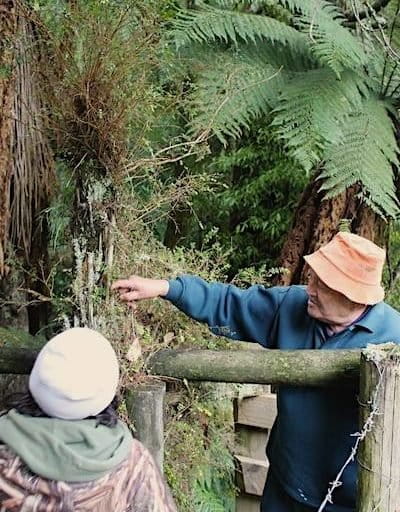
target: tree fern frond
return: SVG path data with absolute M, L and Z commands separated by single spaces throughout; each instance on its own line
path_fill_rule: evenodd
M 362 97 L 360 90 L 364 85 L 356 74 L 349 71 L 344 72 L 340 81 L 330 69 L 317 69 L 303 73 L 293 74 L 290 81 L 286 83 L 274 111 L 274 119 L 271 125 L 276 127 L 276 133 L 284 142 L 292 157 L 298 161 L 308 172 L 321 158 L 326 143 L 337 143 L 341 139 L 342 131 L 341 123 L 350 110 L 352 105 L 361 105 Z
M 305 53 L 298 49 L 293 49 L 289 52 L 287 47 L 279 43 L 265 43 L 261 45 L 253 44 L 238 45 L 238 51 L 242 58 L 261 66 L 263 62 L 291 73 L 306 71 L 320 67 L 320 65 L 310 52 Z
M 307 52 L 307 38 L 298 31 L 282 22 L 269 17 L 216 8 L 202 3 L 201 9 L 179 10 L 173 23 L 172 36 L 178 48 L 194 41 L 205 43 L 213 41 L 228 42 L 236 44 L 240 41 L 256 43 L 262 40 L 267 40 L 275 42 L 280 42 L 292 48 L 302 48 Z
M 393 124 L 388 114 L 386 103 L 373 98 L 364 101 L 363 108 L 356 111 L 349 117 L 343 127 L 343 134 L 339 143 L 330 145 L 324 153 L 325 167 L 320 176 L 324 181 L 321 189 L 327 192 L 326 197 L 333 197 L 355 183 L 359 182 L 363 185 L 362 199 L 382 215 L 394 217 L 398 214 L 398 205 L 393 178 L 393 165 L 398 165 L 397 152 L 397 145 L 394 133 Z
M 343 16 L 336 6 L 324 0 L 278 0 L 281 4 L 291 10 L 295 15 L 295 21 L 303 32 L 308 35 L 310 45 L 312 51 L 321 62 L 327 65 L 339 76 L 345 68 L 351 69 L 360 68 L 365 64 L 368 58 L 364 48 L 360 41 L 347 29 L 342 24 Z
M 227 136 L 236 138 L 241 135 L 244 128 L 249 128 L 253 119 L 270 111 L 270 104 L 275 103 L 283 77 L 281 71 L 265 63 L 250 62 L 240 58 L 235 54 L 226 52 L 217 57 L 213 69 L 208 69 L 199 76 L 189 98 L 193 115 L 191 126 L 192 133 L 198 133 L 205 130 L 214 133 L 225 145 Z

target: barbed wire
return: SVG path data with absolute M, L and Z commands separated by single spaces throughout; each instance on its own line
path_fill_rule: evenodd
M 381 414 L 379 408 L 380 407 L 379 400 L 380 393 L 386 368 L 381 367 L 378 362 L 374 362 L 379 375 L 379 379 L 372 394 L 372 398 L 365 404 L 359 404 L 363 406 L 370 406 L 371 410 L 360 432 L 357 432 L 350 435 L 356 438 L 355 442 L 348 457 L 332 482 L 331 482 L 326 495 L 319 507 L 317 512 L 323 512 L 327 504 L 333 504 L 333 494 L 334 490 L 342 485 L 341 479 L 344 472 L 348 465 L 353 462 L 357 453 L 360 444 L 365 438 L 368 433 L 373 429 L 375 417 Z M 376 511 L 379 504 L 377 505 L 372 512 Z

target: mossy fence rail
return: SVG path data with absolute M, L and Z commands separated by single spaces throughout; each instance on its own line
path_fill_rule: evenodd
M 157 353 L 148 360 L 148 368 L 151 374 L 189 380 L 240 383 L 250 383 L 301 386 L 333 386 L 343 393 L 350 392 L 359 381 L 360 431 L 354 436 L 357 453 L 349 454 L 349 458 L 356 457 L 359 465 L 358 494 L 357 512 L 398 512 L 400 508 L 400 348 L 389 343 L 371 346 L 364 350 L 301 350 L 291 351 L 269 350 L 237 350 L 226 351 L 192 350 L 188 351 L 164 350 Z M 162 402 L 157 397 L 163 390 L 151 385 L 131 394 L 128 408 L 134 409 L 138 426 L 142 422 L 142 440 L 156 453 L 162 451 L 162 440 L 157 440 L 157 432 L 153 437 L 148 432 L 154 432 L 154 426 L 162 424 Z M 0 374 L 28 374 L 38 353 L 30 349 L 1 347 L 0 352 Z M 156 402 L 146 406 L 149 395 Z M 339 485 L 339 474 L 335 485 Z M 334 483 L 332 488 L 334 501 Z M 160 465 L 163 459 L 159 457 Z

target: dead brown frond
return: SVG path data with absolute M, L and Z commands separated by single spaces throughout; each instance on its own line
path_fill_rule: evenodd
M 29 260 L 34 231 L 41 210 L 47 206 L 55 182 L 53 157 L 46 134 L 46 124 L 37 68 L 37 63 L 40 57 L 33 24 L 21 12 L 18 17 L 17 28 L 17 36 L 15 44 L 16 60 L 12 128 L 11 139 L 12 163 L 11 161 L 12 177 L 9 184 L 10 235 L 15 246 L 24 250 L 26 259 Z
M 51 123 L 57 150 L 71 155 L 72 163 L 77 164 L 85 154 L 87 159 L 92 162 L 91 172 L 117 177 L 120 172 L 124 172 L 123 164 L 134 139 L 141 136 L 146 129 L 147 119 L 144 113 L 152 99 L 149 77 L 156 67 L 155 46 L 158 35 L 156 26 L 149 30 L 148 25 L 154 24 L 154 16 L 140 18 L 131 6 L 113 11 L 109 6 L 107 12 L 92 11 L 90 6 L 84 2 L 76 2 L 67 7 L 68 15 L 63 19 L 64 27 L 61 36 L 50 32 L 43 26 L 42 31 L 46 40 L 46 47 L 54 65 L 49 69 L 43 61 L 42 76 L 47 85 L 47 99 L 52 108 Z M 82 171 L 87 173 L 87 166 L 82 166 Z
M 17 19 L 15 5 L 14 1 L 0 2 L 0 202 L 1 206 L 0 215 L 0 274 L 4 274 L 5 266 L 4 262 L 5 256 L 4 254 L 8 236 L 7 229 L 9 221 L 9 185 L 11 174 L 11 148 L 10 144 L 12 127 L 11 116 L 14 97 L 14 80 L 15 54 L 12 45 L 17 29 Z

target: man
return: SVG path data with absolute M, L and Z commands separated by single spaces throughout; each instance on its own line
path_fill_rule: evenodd
M 176 508 L 151 455 L 141 443 L 133 438 L 127 426 L 118 419 L 113 403 L 118 384 L 119 372 L 117 357 L 111 345 L 100 333 L 86 328 L 72 328 L 56 336 L 43 347 L 36 360 L 29 379 L 29 394 L 15 396 L 9 403 L 10 407 L 0 417 L 0 508 L 2 512 L 82 512 L 86 511 L 109 512 L 176 512 Z
M 308 286 L 275 287 L 267 289 L 261 286 L 253 286 L 246 290 L 218 283 L 208 283 L 196 277 L 184 276 L 171 281 L 144 279 L 136 276 L 114 283 L 113 288 L 119 290 L 121 299 L 129 304 L 136 300 L 160 296 L 166 298 L 191 317 L 207 323 L 214 334 L 222 334 L 234 339 L 256 342 L 269 349 L 306 349 L 327 350 L 364 347 L 369 343 L 400 342 L 400 314 L 383 302 L 384 294 L 381 281 L 385 252 L 373 243 L 359 236 L 348 233 L 338 233 L 328 244 L 305 258 L 310 268 L 311 276 Z M 270 469 L 262 499 L 262 512 L 309 512 L 316 511 L 326 495 L 327 490 L 346 460 L 354 443 L 353 433 L 358 431 L 358 406 L 355 389 L 347 390 L 281 386 L 278 395 L 278 415 L 267 446 Z M 334 491 L 333 502 L 325 507 L 326 512 L 355 512 L 357 463 L 353 461 L 343 473 L 341 486 Z

